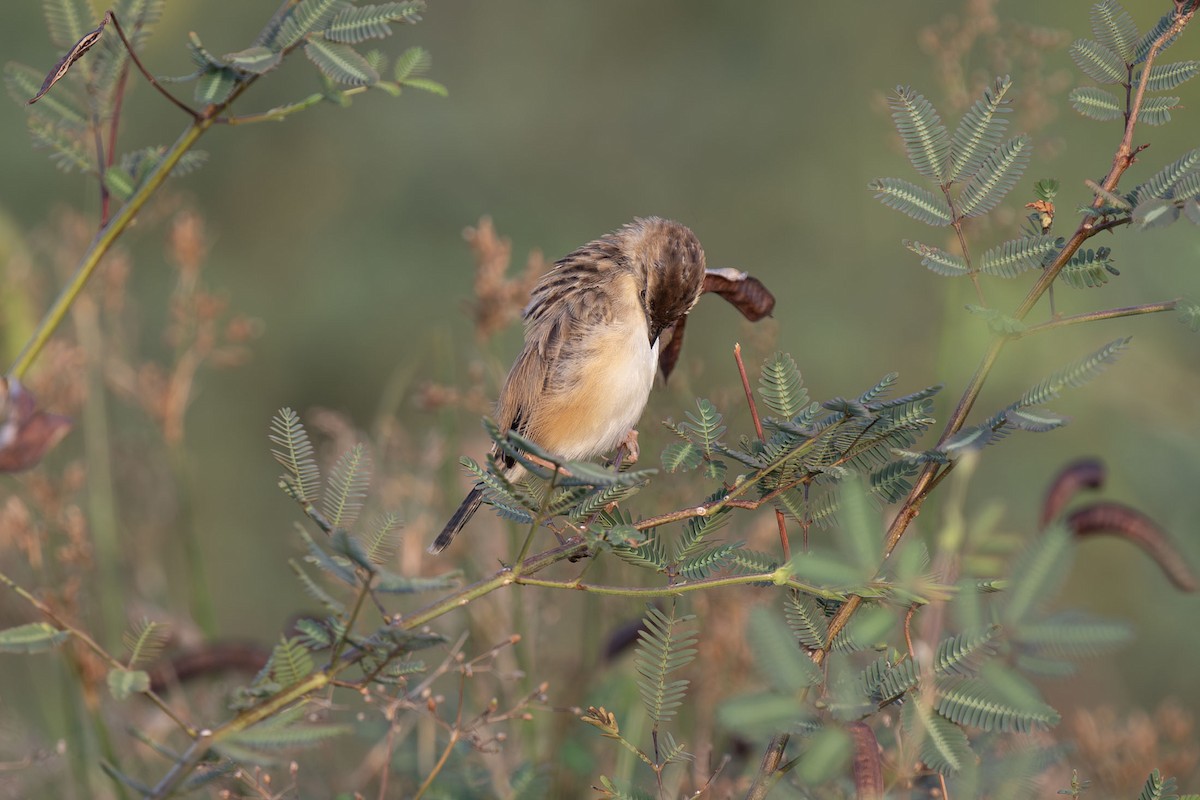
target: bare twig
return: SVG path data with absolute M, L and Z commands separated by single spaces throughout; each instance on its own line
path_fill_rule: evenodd
M 163 96 L 174 105 L 190 115 L 194 121 L 199 121 L 202 117 L 201 113 L 192 108 L 169 92 L 144 66 L 128 39 L 119 21 L 113 11 L 109 10 L 105 15 L 105 19 L 112 22 L 131 60 L 146 80 Z
M 763 427 L 756 406 L 741 354 L 741 346 L 738 342 L 734 348 L 734 356 L 756 433 L 760 441 L 765 445 L 766 441 Z M 791 561 L 790 543 L 784 513 L 776 507 L 775 511 L 784 561 Z M 807 530 L 805 530 L 805 537 L 804 546 L 807 551 Z

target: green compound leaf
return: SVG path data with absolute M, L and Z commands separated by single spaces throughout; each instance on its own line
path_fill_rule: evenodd
M 82 131 L 86 125 L 85 113 L 78 109 L 83 105 L 82 99 L 72 92 L 69 87 L 59 84 L 53 92 L 43 95 L 38 101 L 36 106 L 28 107 L 28 113 L 32 116 L 40 116 L 45 123 L 57 126 L 62 126 L 75 131 Z M 4 66 L 4 79 L 10 95 L 15 102 L 22 104 L 40 91 L 44 76 L 26 65 L 10 62 Z
M 69 632 L 58 629 L 47 623 L 38 622 L 26 624 L 0 631 L 0 652 L 30 654 L 47 651 L 66 641 L 70 636 Z
M 751 610 L 748 622 L 747 638 L 759 673 L 765 677 L 776 691 L 785 694 L 793 694 L 822 682 L 824 672 L 798 647 L 796 639 L 787 625 L 766 607 L 758 606 Z
M 1136 46 L 1134 63 L 1140 63 L 1146 60 L 1150 50 L 1156 41 L 1172 27 L 1175 21 L 1174 12 L 1169 12 L 1160 18 L 1158 22 L 1141 37 Z M 1175 42 L 1182 31 L 1177 31 L 1164 42 L 1157 52 L 1160 54 Z
M 1190 174 L 1200 168 L 1200 147 L 1186 153 L 1178 159 L 1163 168 L 1151 178 L 1133 189 L 1127 197 L 1130 205 L 1135 207 L 1144 201 L 1153 198 L 1164 198 L 1173 196 L 1173 190 Z
M 1174 778 L 1164 778 L 1157 768 L 1151 772 L 1137 800 L 1169 800 L 1175 796 L 1176 782 Z
M 1019 430 L 1041 433 L 1056 429 L 1066 424 L 1069 420 L 1065 417 L 1043 409 L 1010 409 L 1005 412 L 1004 418 L 1007 424 Z
M 364 57 L 348 45 L 330 41 L 319 37 L 311 37 L 304 48 L 305 54 L 327 78 L 337 83 L 353 86 L 374 85 L 379 81 L 380 77 L 378 73 Z
M 910 161 L 919 173 L 940 183 L 944 182 L 947 171 L 950 148 L 950 137 L 939 116 L 928 100 L 908 87 L 898 87 L 888 99 L 894 123 L 906 149 Z
M 1059 278 L 1070 287 L 1076 289 L 1095 288 L 1108 284 L 1110 275 L 1119 275 L 1119 271 L 1110 262 L 1110 251 L 1106 246 L 1094 250 L 1090 248 L 1078 250 L 1059 273 Z
M 1177 318 L 1179 322 L 1187 327 L 1193 332 L 1200 333 L 1200 304 L 1191 301 L 1181 300 L 1177 307 Z
M 1071 46 L 1068 52 L 1082 72 L 1102 84 L 1120 84 L 1128 80 L 1128 71 L 1124 61 L 1107 47 L 1094 41 L 1086 39 L 1078 39 Z
M 419 77 L 429 70 L 432 65 L 432 57 L 429 52 L 419 47 L 407 48 L 398 58 L 394 66 L 394 77 L 397 82 L 404 82 Z
M 441 83 L 425 78 L 408 78 L 400 82 L 406 87 L 415 88 L 442 97 L 449 97 L 448 89 Z
M 147 672 L 140 670 L 113 669 L 108 672 L 106 681 L 110 692 L 114 699 L 122 701 L 134 694 L 143 693 L 149 691 L 151 684 L 150 677 Z
M 282 54 L 263 46 L 255 46 L 250 48 L 223 56 L 223 60 L 230 66 L 243 72 L 254 74 L 264 74 L 276 68 L 282 62 Z
M 1076 111 L 1084 116 L 1097 121 L 1108 121 L 1122 118 L 1124 114 L 1124 106 L 1118 98 L 1110 92 L 1094 87 L 1079 87 L 1069 92 L 1068 99 L 1071 105 Z
M 1164 64 L 1154 64 L 1151 68 L 1147 86 L 1148 91 L 1168 91 L 1175 88 L 1195 76 L 1200 70 L 1200 61 L 1189 60 Z M 1135 84 L 1140 80 L 1135 77 Z
M 993 209 L 1011 190 L 1023 173 L 1032 151 L 1032 145 L 1027 136 L 1022 135 L 1013 138 L 998 146 L 985 157 L 978 171 L 965 186 L 960 197 L 959 212 L 963 217 L 974 217 L 982 215 Z
M 953 182 L 973 176 L 981 165 L 985 157 L 1000 144 L 1008 122 L 1005 116 L 1012 111 L 1008 94 L 1013 82 L 1008 75 L 997 79 L 994 83 L 964 116 L 954 134 L 951 146 L 952 168 L 947 180 Z
M 714 454 L 714 448 L 727 429 L 722 423 L 722 415 L 711 402 L 703 398 L 698 398 L 696 402 L 697 413 L 685 412 L 687 419 L 680 427 L 688 434 L 690 440 L 703 450 L 705 456 L 711 458 Z
M 156 661 L 167 643 L 168 633 L 164 624 L 145 619 L 122 635 L 122 640 L 129 653 L 127 664 L 130 669 Z
M 1093 6 L 1090 14 L 1093 33 L 1098 42 L 1126 63 L 1135 63 L 1138 41 L 1138 29 L 1125 9 L 1116 0 L 1102 0 Z
M 358 7 L 347 7 L 340 11 L 321 32 L 324 37 L 330 41 L 351 44 L 357 44 L 370 39 L 381 39 L 391 36 L 393 32 L 389 23 L 398 22 L 406 22 L 410 23 L 418 21 L 422 4 L 411 2 L 392 2 Z
M 309 675 L 313 669 L 313 662 L 311 654 L 303 644 L 301 637 L 294 637 L 290 639 L 283 638 L 274 648 L 268 667 L 268 673 L 275 683 L 285 687 L 297 683 Z
M 949 277 L 964 275 L 969 271 L 964 259 L 960 256 L 949 253 L 941 249 L 918 242 L 904 239 L 903 244 L 908 249 L 921 257 L 921 264 L 936 274 Z
M 357 519 L 367 494 L 370 481 L 371 461 L 370 455 L 362 443 L 358 443 L 339 457 L 332 470 L 329 477 L 322 506 L 323 513 L 331 526 L 349 528 Z
M 286 407 L 279 410 L 272 419 L 269 439 L 275 446 L 271 453 L 287 472 L 285 479 L 292 485 L 295 498 L 300 503 L 317 503 L 320 479 L 320 473 L 313 454 L 313 449 L 305 429 L 297 413 Z
M 1068 387 L 1079 388 L 1097 376 L 1119 357 L 1130 341 L 1130 336 L 1110 342 L 1094 352 L 1054 372 L 1049 378 L 1029 389 L 1014 406 L 1020 408 L 1041 405 L 1058 397 L 1062 390 Z
M 28 121 L 28 126 L 34 148 L 52 150 L 49 157 L 56 167 L 65 172 L 77 172 L 88 173 L 94 169 L 93 162 L 94 155 L 90 155 L 81 135 L 71 130 L 66 126 L 57 125 L 48 121 L 43 116 L 31 115 Z
M 1012 639 L 1024 647 L 1032 648 L 1037 655 L 1071 659 L 1095 656 L 1111 651 L 1129 642 L 1134 634 L 1131 627 L 1125 622 L 1097 617 L 1077 611 L 1064 611 L 1018 626 L 1012 634 Z
M 195 101 L 202 106 L 217 105 L 228 99 L 236 87 L 239 81 L 237 73 L 231 69 L 222 67 L 220 68 L 211 68 L 202 74 L 197 80 L 194 93 Z
M 1006 625 L 1016 625 L 1025 621 L 1051 596 L 1058 591 L 1069 567 L 1072 555 L 1070 531 L 1063 525 L 1057 524 L 1039 535 L 1014 562 L 1011 572 L 1011 584 L 1002 601 L 1001 618 Z
M 1144 99 L 1138 115 L 1138 121 L 1149 125 L 1156 126 L 1165 124 L 1171 120 L 1171 111 L 1179 108 L 1180 98 L 1176 96 L 1162 96 Z
M 281 51 L 293 46 L 314 31 L 325 27 L 345 5 L 344 0 L 300 0 L 288 12 L 279 26 L 273 31 L 264 31 L 262 44 L 276 51 Z
M 801 373 L 793 358 L 788 353 L 776 352 L 764 361 L 761 371 L 759 392 L 767 406 L 781 419 L 789 420 L 793 419 L 806 409 L 809 403 L 809 395 L 803 384 Z
M 769 736 L 780 731 L 790 731 L 811 719 L 812 711 L 796 697 L 784 696 L 772 691 L 764 691 L 738 695 L 721 704 L 718 710 L 718 719 L 725 728 L 753 736 Z
M 933 226 L 945 226 L 950 224 L 952 220 L 950 209 L 944 198 L 935 195 L 928 190 L 904 180 L 893 178 L 880 178 L 871 182 L 868 187 L 883 204 L 926 224 Z
M 808 740 L 795 768 L 797 780 L 804 786 L 820 786 L 843 772 L 853 753 L 853 742 L 847 732 L 837 727 L 828 727 L 822 729 Z
M 905 704 L 901 717 L 902 725 L 910 738 L 921 743 L 919 754 L 921 759 L 932 769 L 944 775 L 953 775 L 976 760 L 965 732 L 961 728 L 937 713 L 923 702 L 921 698 L 916 698 Z
M 1028 328 L 1024 322 L 993 308 L 987 308 L 974 304 L 966 304 L 965 309 L 971 314 L 982 317 L 987 322 L 989 329 L 996 333 L 1009 334 L 1021 333 Z
M 968 631 L 958 635 L 945 638 L 939 643 L 934 662 L 934 669 L 940 674 L 960 676 L 969 676 L 975 674 L 983 660 L 994 653 L 993 643 L 1002 629 L 997 625 L 991 625 L 986 628 L 974 631 Z
M 1036 235 L 1007 241 L 986 251 L 980 260 L 980 271 L 986 274 L 1007 278 L 1014 278 L 1031 269 L 1043 267 L 1060 250 L 1064 242 L 1062 238 L 1048 235 Z
M 691 442 L 677 442 L 667 445 L 662 452 L 661 459 L 663 468 L 669 473 L 682 472 L 688 472 L 697 468 L 703 462 L 703 451 Z
M 686 679 L 668 680 L 669 676 L 691 662 L 697 656 L 695 615 L 677 616 L 674 602 L 667 614 L 650 605 L 640 630 L 635 667 L 640 677 L 637 682 L 644 707 L 655 726 L 673 717 L 681 705 L 689 683 Z
M 798 642 L 810 650 L 824 649 L 828 634 L 828 621 L 823 610 L 812 596 L 792 589 L 788 596 L 785 607 L 785 615 L 787 623 Z
M 938 688 L 937 712 L 957 724 L 989 731 L 1026 733 L 1036 730 L 1045 730 L 1057 724 L 1062 719 L 1055 709 L 1031 698 L 1020 704 L 1009 702 L 993 687 L 983 679 L 963 679 L 953 682 L 943 682 Z

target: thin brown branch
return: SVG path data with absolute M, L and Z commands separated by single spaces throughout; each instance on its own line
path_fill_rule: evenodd
M 742 357 L 740 343 L 736 343 L 734 347 L 734 356 L 756 433 L 760 441 L 765 445 L 766 441 L 763 427 L 758 412 Z M 775 511 L 784 561 L 791 561 L 790 542 L 786 525 L 786 520 L 782 511 L 776 507 Z M 807 551 L 807 541 L 805 541 L 805 548 Z
M 129 71 L 129 65 L 127 61 L 122 67 L 120 75 L 117 80 L 113 96 L 113 106 L 110 116 L 106 155 L 106 159 L 101 172 L 101 184 L 104 188 L 103 176 L 115 163 L 117 142 L 125 92 L 127 86 Z M 107 224 L 110 216 L 111 196 L 105 187 L 102 196 L 101 214 L 100 225 L 102 229 Z
M 963 230 L 962 219 L 959 215 L 949 189 L 949 183 L 941 187 L 951 214 L 952 222 L 966 266 L 980 305 L 986 307 L 986 301 L 983 293 L 978 271 L 974 269 L 970 253 Z
M 131 60 L 143 76 L 157 91 L 174 105 L 188 114 L 197 122 L 202 118 L 201 114 L 169 92 L 143 65 L 127 37 L 119 21 L 113 11 L 109 9 L 105 16 L 106 20 L 111 20 Z
M 780 769 L 790 737 L 786 732 L 775 735 L 770 741 L 761 761 L 753 782 L 746 796 L 746 800 L 764 800 L 777 782 L 779 778 Z

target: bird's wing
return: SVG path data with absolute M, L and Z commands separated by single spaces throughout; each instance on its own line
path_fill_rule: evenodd
M 510 428 L 525 435 L 540 400 L 548 393 L 562 391 L 571 379 L 573 362 L 585 352 L 588 345 L 587 333 L 610 322 L 613 310 L 606 298 L 605 286 L 612 283 L 614 271 L 628 269 L 617 245 L 609 236 L 587 244 L 556 262 L 553 269 L 541 278 L 531 293 L 531 299 L 525 310 L 525 344 L 507 377 L 498 401 L 497 420 L 502 429 Z

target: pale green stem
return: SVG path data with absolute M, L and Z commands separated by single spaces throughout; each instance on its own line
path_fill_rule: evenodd
M 1083 313 L 1051 320 L 1047 322 L 1032 326 L 1014 335 L 1013 338 L 1021 338 L 1037 333 L 1069 326 L 1102 320 L 1156 313 L 1174 310 L 1178 307 L 1179 299 L 1169 301 L 1103 310 Z
M 11 376 L 19 379 L 23 376 L 61 323 L 75 300 L 83 290 L 101 260 L 154 193 L 161 186 L 180 159 L 212 124 L 213 119 L 201 118 L 189 127 L 170 148 L 159 165 L 109 223 L 100 230 L 80 262 L 72 279 L 59 295 L 9 371 Z

